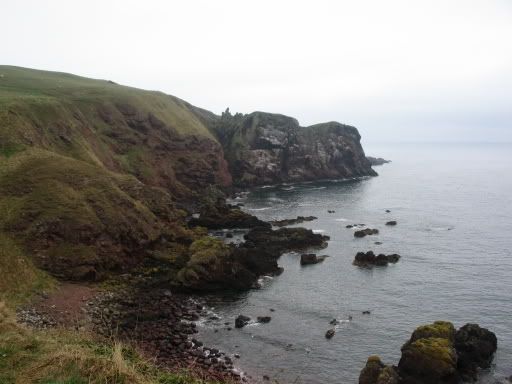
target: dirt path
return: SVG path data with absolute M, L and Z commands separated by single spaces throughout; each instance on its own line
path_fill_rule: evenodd
M 97 292 L 97 288 L 88 285 L 69 283 L 61 283 L 56 290 L 48 294 L 43 295 L 38 298 L 27 307 L 18 311 L 18 319 L 27 324 L 37 327 L 60 326 L 78 328 L 87 325 L 88 321 L 88 317 L 85 309 L 86 303 L 94 297 Z

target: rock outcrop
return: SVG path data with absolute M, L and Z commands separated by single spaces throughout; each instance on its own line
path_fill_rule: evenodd
M 367 156 L 367 160 L 370 162 L 371 166 L 377 166 L 389 163 L 391 162 L 390 160 L 386 160 L 386 159 Z
M 354 237 L 360 238 L 364 237 L 368 235 L 374 235 L 379 233 L 379 230 L 377 229 L 366 228 L 366 229 L 354 231 Z
M 233 116 L 227 110 L 219 120 L 213 123 L 213 129 L 223 146 L 226 158 L 235 185 L 243 187 L 297 181 L 368 176 L 376 175 L 365 155 L 360 143 L 360 136 L 356 128 L 335 122 L 319 124 L 308 127 L 300 127 L 297 120 L 287 116 L 260 112 L 256 112 L 246 115 L 237 114 Z
M 400 260 L 400 255 L 396 254 L 392 254 L 388 255 L 383 254 L 375 255 L 373 251 L 369 251 L 365 253 L 361 251 L 357 253 L 353 262 L 354 265 L 366 267 L 377 266 L 385 266 L 391 263 L 396 263 Z
M 304 266 L 304 265 L 308 265 L 317 264 L 325 260 L 328 256 L 324 255 L 318 256 L 315 254 L 302 254 L 300 260 L 300 264 Z
M 456 384 L 466 381 L 477 381 L 478 368 L 488 368 L 497 348 L 497 339 L 493 333 L 475 324 L 467 324 L 456 331 L 452 323 L 443 321 L 419 327 L 412 334 L 410 339 L 401 349 L 402 355 L 397 367 L 385 366 L 377 356 L 371 356 L 361 372 L 359 380 L 359 384 Z
M 313 216 L 298 216 L 297 218 L 293 219 L 286 219 L 270 221 L 270 224 L 275 225 L 273 226 L 281 227 L 290 225 L 299 224 L 304 222 L 313 221 L 317 219 L 317 217 Z

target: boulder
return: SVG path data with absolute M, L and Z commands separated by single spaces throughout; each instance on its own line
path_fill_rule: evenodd
M 235 327 L 238 328 L 242 328 L 246 325 L 251 321 L 250 317 L 245 316 L 243 315 L 239 315 L 235 320 Z
M 497 349 L 497 339 L 494 333 L 476 324 L 466 324 L 455 333 L 455 338 L 454 345 L 458 355 L 458 369 L 464 380 L 469 381 L 475 381 L 477 377 L 478 368 L 489 368 L 494 354 Z
M 402 355 L 398 365 L 398 368 L 404 384 L 439 384 L 443 383 L 450 384 L 455 384 L 459 382 L 457 370 L 457 355 L 452 343 L 449 339 L 437 337 L 430 337 L 428 338 L 422 338 L 412 342 L 406 343 L 402 349 Z
M 258 316 L 257 319 L 258 322 L 261 323 L 269 323 L 271 321 L 271 317 L 269 316 Z
M 372 355 L 361 372 L 359 384 L 382 384 L 386 383 L 415 384 L 458 384 L 464 381 L 477 381 L 478 368 L 489 368 L 497 346 L 497 340 L 495 334 L 475 324 L 467 324 L 456 331 L 452 323 L 444 321 L 437 321 L 431 324 L 420 326 L 413 332 L 410 339 L 402 348 L 402 355 L 397 367 L 384 366 L 378 357 Z
M 378 356 L 370 356 L 367 361 L 366 365 L 361 372 L 359 378 L 359 384 L 399 384 L 399 376 L 394 367 L 390 367 L 383 364 Z
M 334 336 L 335 332 L 335 329 L 330 329 L 326 332 L 325 337 L 325 338 L 330 339 Z

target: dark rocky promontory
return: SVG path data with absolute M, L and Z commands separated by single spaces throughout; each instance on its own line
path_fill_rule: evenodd
M 284 115 L 258 112 L 245 115 L 239 114 L 232 115 L 227 109 L 218 120 L 212 121 L 212 129 L 222 145 L 234 184 L 242 187 L 298 181 L 355 177 L 376 175 L 360 144 L 360 136 L 356 128 L 335 122 L 322 123 L 307 127 L 301 127 L 296 119 Z

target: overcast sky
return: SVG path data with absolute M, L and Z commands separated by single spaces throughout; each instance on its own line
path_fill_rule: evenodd
M 139 1 L 1 0 L 0 5 L 2 13 L 0 63 L 43 69 L 63 71 L 90 77 L 109 79 L 127 85 L 164 91 L 217 113 L 229 106 L 232 112 L 270 111 L 294 116 L 304 125 L 333 120 L 357 126 L 366 142 L 393 141 L 512 141 L 512 0 L 444 0 L 260 1 L 184 0 L 180 1 L 150 0 Z

